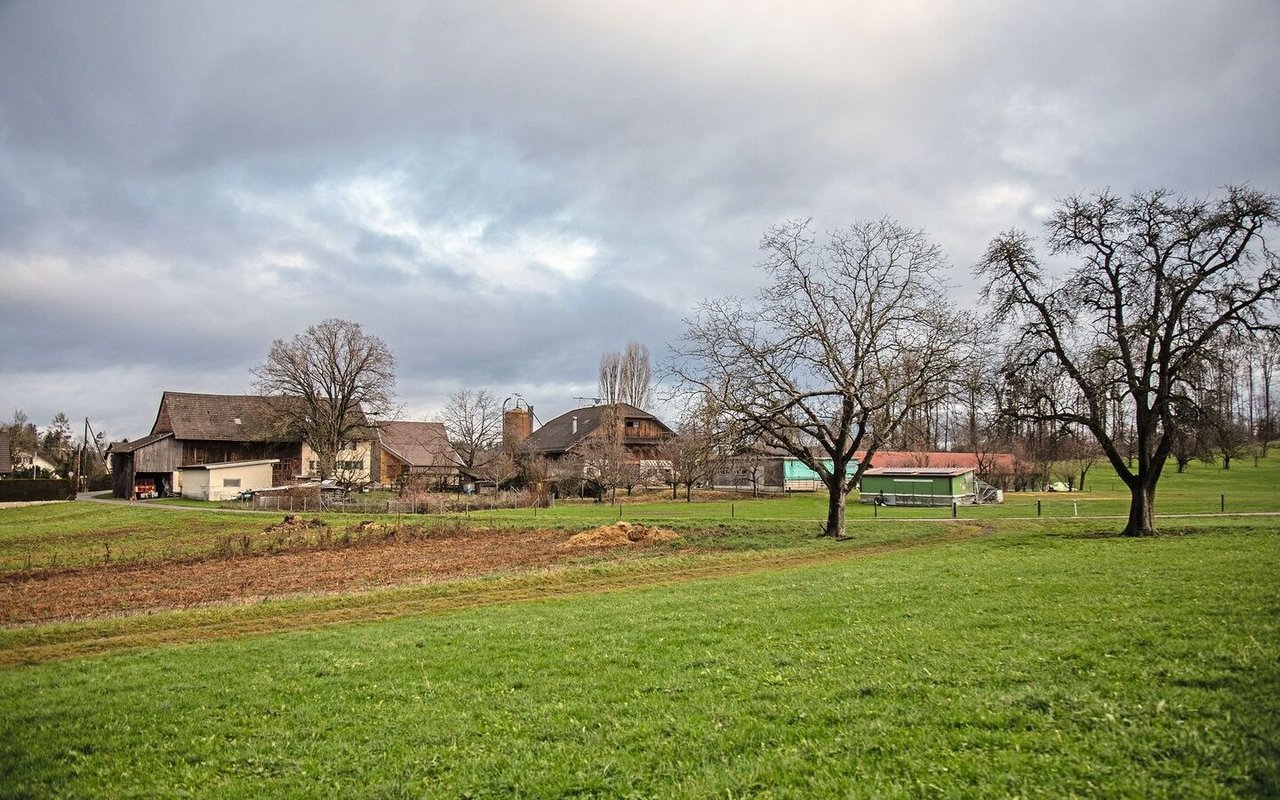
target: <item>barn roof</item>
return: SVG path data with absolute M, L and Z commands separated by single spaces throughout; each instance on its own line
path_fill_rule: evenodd
M 180 440 L 232 441 L 241 442 L 301 442 L 303 437 L 300 432 L 289 430 L 279 414 L 282 405 L 299 402 L 295 399 L 282 396 L 246 395 L 225 395 L 164 391 L 152 434 L 171 432 Z M 352 413 L 358 414 L 357 425 L 368 426 L 363 411 L 358 409 Z
M 615 407 L 610 405 L 596 405 L 571 410 L 547 422 L 523 441 L 522 445 L 534 453 L 551 454 L 565 453 L 592 434 L 603 423 L 606 413 Z M 621 403 L 616 406 L 620 411 L 624 420 L 652 420 L 667 431 L 671 430 L 655 416 L 629 404 Z M 576 431 L 574 425 L 575 417 L 577 421 Z
M 376 423 L 380 444 L 398 458 L 413 467 L 452 467 L 461 465 L 461 460 L 448 440 L 443 424 L 437 422 L 381 421 Z

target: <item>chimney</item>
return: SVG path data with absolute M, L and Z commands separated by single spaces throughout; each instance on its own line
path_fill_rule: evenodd
M 572 417 L 572 433 L 576 435 L 578 431 L 578 418 L 576 415 Z

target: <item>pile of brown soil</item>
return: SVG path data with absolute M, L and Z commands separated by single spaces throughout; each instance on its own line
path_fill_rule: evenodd
M 281 523 L 274 524 L 264 529 L 264 533 L 289 533 L 301 531 L 311 528 L 327 527 L 327 523 L 318 517 L 308 521 L 304 520 L 300 514 L 287 514 Z
M 580 548 L 624 546 L 636 543 L 664 542 L 679 538 L 678 534 L 671 530 L 622 521 L 613 524 L 599 527 L 574 535 L 561 546 L 572 549 Z

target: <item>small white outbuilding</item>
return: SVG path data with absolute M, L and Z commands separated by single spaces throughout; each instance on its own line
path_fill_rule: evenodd
M 180 466 L 178 470 L 178 479 L 181 496 L 192 499 L 217 501 L 235 498 L 242 491 L 270 488 L 273 484 L 272 468 L 280 459 L 263 459 Z

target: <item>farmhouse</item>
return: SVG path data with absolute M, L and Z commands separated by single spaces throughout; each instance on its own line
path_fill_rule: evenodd
M 529 419 L 533 416 L 532 409 L 513 409 L 504 416 L 504 443 L 518 445 L 528 452 L 554 460 L 576 452 L 580 454 L 582 446 L 592 439 L 613 432 L 634 460 L 641 463 L 663 461 L 661 450 L 664 443 L 676 434 L 655 416 L 629 404 L 620 403 L 611 405 L 597 405 L 573 409 L 551 420 L 535 431 L 521 435 L 529 426 L 522 415 L 527 412 Z
M 189 470 L 197 481 L 205 480 L 209 471 L 203 466 L 253 462 L 254 467 L 238 477 L 240 490 L 261 488 L 288 483 L 296 478 L 316 475 L 319 459 L 299 432 L 288 430 L 279 420 L 277 404 L 287 400 L 257 395 L 217 395 L 165 391 L 151 432 L 140 440 L 113 443 L 109 449 L 113 475 L 113 494 L 125 498 L 182 494 L 184 480 Z M 372 436 L 366 440 L 345 442 L 335 465 L 344 478 L 357 482 L 369 480 L 372 458 Z M 264 478 L 258 462 L 270 461 L 270 474 Z M 219 475 L 232 482 L 238 479 L 219 470 Z
M 460 482 L 462 460 L 448 440 L 444 425 L 438 422 L 380 421 L 375 423 L 375 436 L 372 480 L 383 485 L 390 485 L 412 479 L 422 479 L 441 487 L 456 486 Z

